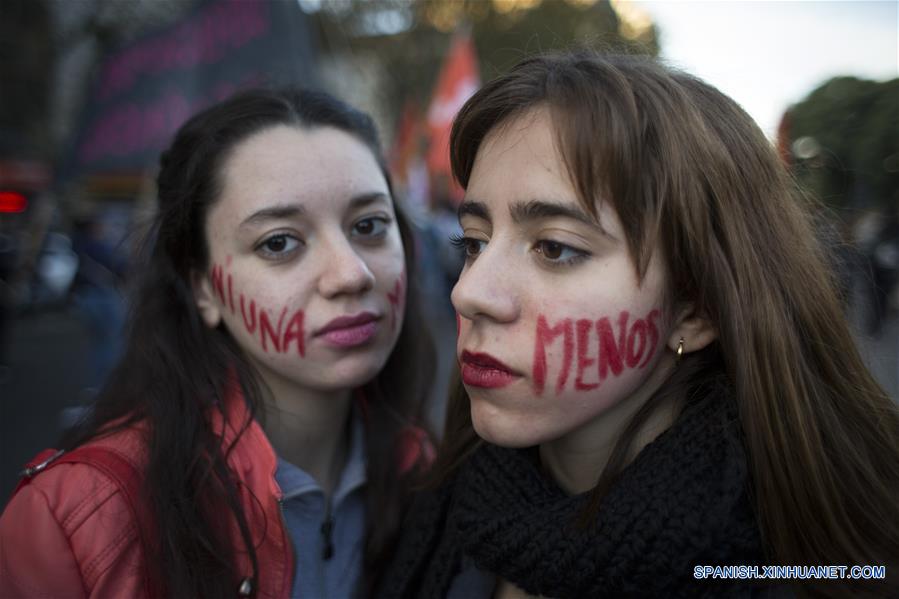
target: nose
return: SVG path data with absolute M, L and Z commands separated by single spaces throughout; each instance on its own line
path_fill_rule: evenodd
M 473 321 L 485 319 L 497 323 L 506 323 L 515 321 L 519 317 L 520 308 L 519 297 L 514 280 L 516 269 L 504 256 L 504 252 L 499 247 L 486 250 L 464 269 L 452 291 L 451 300 L 455 309 L 460 316 Z
M 343 295 L 357 295 L 373 288 L 375 280 L 374 275 L 365 260 L 359 254 L 347 238 L 342 237 L 327 245 L 324 252 L 319 280 L 319 291 L 325 298 L 331 298 Z

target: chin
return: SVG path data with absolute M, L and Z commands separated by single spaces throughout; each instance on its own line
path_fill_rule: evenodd
M 473 427 L 478 436 L 485 441 L 495 445 L 512 449 L 531 447 L 540 443 L 539 437 L 515 419 L 498 413 L 494 410 L 482 410 L 475 407 L 475 402 L 472 402 L 471 411 L 471 418 Z
M 371 356 L 358 356 L 362 359 L 355 359 L 342 363 L 334 363 L 327 373 L 327 377 L 334 389 L 351 388 L 357 388 L 373 380 L 383 368 L 386 358 Z

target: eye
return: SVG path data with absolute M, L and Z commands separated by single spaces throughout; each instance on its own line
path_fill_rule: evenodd
M 451 243 L 462 252 L 466 259 L 470 259 L 474 258 L 482 252 L 487 243 L 486 241 L 459 235 L 452 235 L 450 238 Z
M 291 254 L 298 249 L 302 242 L 292 235 L 284 233 L 277 233 L 266 238 L 257 245 L 255 249 L 265 257 L 274 258 L 281 258 Z
M 552 240 L 539 240 L 534 247 L 534 251 L 541 255 L 544 260 L 555 265 L 571 265 L 576 263 L 589 257 L 589 253 Z
M 390 221 L 383 217 L 367 217 L 355 222 L 352 228 L 352 235 L 365 238 L 377 238 L 383 236 L 386 232 Z

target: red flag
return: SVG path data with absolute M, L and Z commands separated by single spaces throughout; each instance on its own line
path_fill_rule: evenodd
M 479 73 L 474 45 L 468 31 L 459 31 L 454 35 L 449 52 L 440 72 L 427 116 L 428 129 L 431 141 L 427 157 L 427 164 L 432 177 L 439 178 L 445 177 L 447 181 L 451 181 L 451 172 L 449 152 L 449 137 L 453 119 L 466 100 L 477 90 L 480 84 Z M 457 201 L 461 200 L 462 192 L 454 180 L 449 191 L 452 198 Z

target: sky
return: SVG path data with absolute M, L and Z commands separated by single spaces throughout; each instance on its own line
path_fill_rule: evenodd
M 899 77 L 899 0 L 867 1 L 691 1 L 633 1 L 634 6 L 647 12 L 660 30 L 662 56 L 670 63 L 701 77 L 738 101 L 753 117 L 768 136 L 774 138 L 779 121 L 788 106 L 798 102 L 819 85 L 833 76 L 844 75 L 880 80 Z

